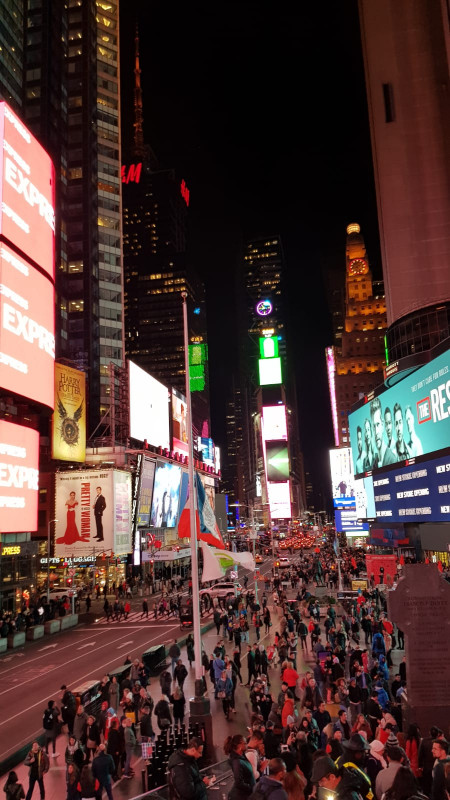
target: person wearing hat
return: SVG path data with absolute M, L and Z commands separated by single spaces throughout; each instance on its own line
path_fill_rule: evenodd
M 283 730 L 282 737 L 282 741 L 284 744 L 289 742 L 290 737 L 293 736 L 294 738 L 297 731 L 296 720 L 292 714 L 287 717 L 287 725 Z
M 369 744 L 370 750 L 366 763 L 366 771 L 373 787 L 375 786 L 376 778 L 379 772 L 387 767 L 387 763 L 384 757 L 385 746 L 380 740 L 375 739 Z
M 343 755 L 338 758 L 336 762 L 337 769 L 350 769 L 354 774 L 358 774 L 362 780 L 361 784 L 364 791 L 360 790 L 362 797 L 368 800 L 372 800 L 373 796 L 370 780 L 365 771 L 366 755 L 369 749 L 368 741 L 359 733 L 353 733 L 348 740 L 342 740 Z
M 337 800 L 360 800 L 361 796 L 366 797 L 368 781 L 367 776 L 352 765 L 338 767 L 329 756 L 320 756 L 314 763 L 311 778 L 311 782 L 319 787 L 327 789 L 333 792 L 333 797 Z

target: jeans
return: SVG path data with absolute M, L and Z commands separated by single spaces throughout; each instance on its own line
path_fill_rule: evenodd
M 30 776 L 29 783 L 29 788 L 26 796 L 26 800 L 31 800 L 31 799 L 36 781 L 39 784 L 41 800 L 45 799 L 45 790 L 44 785 L 43 776 L 39 778 Z
M 129 774 L 130 772 L 131 761 L 133 750 L 131 749 L 126 749 L 126 757 L 124 767 L 124 771 L 123 769 L 124 774 Z
M 111 781 L 107 782 L 109 783 L 101 784 L 100 792 L 103 788 L 105 790 L 107 794 L 108 800 L 113 800 L 112 790 Z
M 172 678 L 174 674 L 174 670 L 177 665 L 178 661 L 178 657 L 171 659 L 171 666 Z

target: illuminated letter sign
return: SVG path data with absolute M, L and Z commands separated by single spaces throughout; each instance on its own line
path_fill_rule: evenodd
M 2 144 L 2 152 L 0 162 L 0 190 L 1 194 L 0 233 L 28 257 L 37 263 L 53 280 L 54 274 L 54 240 L 55 224 L 54 171 L 52 162 L 48 154 L 15 115 L 6 103 L 2 102 L 0 106 L 0 140 Z
M 123 165 L 121 169 L 121 177 L 122 183 L 138 183 L 140 182 L 142 167 L 142 162 L 136 164 L 132 164 L 129 166 Z
M 0 384 L 2 388 L 47 406 L 54 409 L 54 367 L 55 349 L 54 326 L 54 289 L 51 282 L 25 261 L 17 256 L 4 244 L 0 243 Z
M 189 200 L 190 194 L 189 190 L 186 185 L 184 178 L 181 183 L 180 190 L 181 188 L 181 194 L 186 204 L 186 206 L 189 206 Z
M 266 316 L 270 315 L 273 309 L 272 303 L 268 300 L 262 300 L 258 302 L 256 307 L 256 311 L 259 316 Z
M 31 532 L 37 531 L 38 486 L 39 472 L 38 468 L 39 448 L 39 433 L 32 429 L 12 423 L 0 419 L 0 507 L 1 529 L 2 533 Z

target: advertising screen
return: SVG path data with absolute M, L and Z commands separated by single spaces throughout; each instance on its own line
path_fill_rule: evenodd
M 372 470 L 378 470 L 396 463 L 405 463 L 410 459 L 444 450 L 450 447 L 450 350 L 442 354 L 360 407 L 349 415 L 349 426 L 355 474 L 359 475 Z
M 3 144 L 0 162 L 0 189 L 1 193 L 0 216 L 0 233 L 28 257 L 33 260 L 53 279 L 54 275 L 55 192 L 55 184 L 53 164 L 48 154 L 5 102 L 0 102 L 0 140 Z
M 264 428 L 264 440 L 287 440 L 286 407 L 283 403 L 279 405 L 271 406 L 264 406 L 262 409 Z
M 349 535 L 356 536 L 368 536 L 369 530 L 369 524 L 361 522 L 358 518 L 356 510 L 348 509 L 335 509 L 335 523 L 336 531 L 348 533 Z
M 333 507 L 339 509 L 349 508 L 355 509 L 355 481 L 353 475 L 352 456 L 350 447 L 330 450 L 330 465 L 333 500 Z
M 166 387 L 130 360 L 129 365 L 129 393 L 130 415 L 130 436 L 142 442 L 146 440 L 150 444 L 156 447 L 170 448 L 169 414 L 169 392 Z
M 281 441 L 270 441 L 265 443 L 266 453 L 266 458 L 267 480 L 272 482 L 284 482 L 289 479 L 289 458 L 287 442 L 283 440 Z
M 198 437 L 198 450 L 201 456 L 202 462 L 208 466 L 214 467 L 214 444 L 212 438 L 202 437 Z
M 395 548 L 405 546 L 410 546 L 410 540 L 402 525 L 399 525 L 395 527 L 376 527 L 372 525 L 370 529 L 370 536 L 368 542 L 371 546 Z
M 282 384 L 281 357 L 276 357 L 272 358 L 259 359 L 259 380 L 260 386 Z
M 172 388 L 172 450 L 188 457 L 187 416 L 187 406 L 186 399 L 183 394 Z
M 86 410 L 85 373 L 55 362 L 55 412 L 52 419 L 52 459 L 80 462 L 85 462 L 86 434 Z
M 2 533 L 33 532 L 37 531 L 37 521 L 39 478 L 39 433 L 32 429 L 2 420 L 0 420 L 0 516 L 1 522 L 0 529 Z
M 373 477 L 376 514 L 378 520 L 388 522 L 437 522 L 450 521 L 450 455 L 395 469 Z
M 152 527 L 161 528 L 171 528 L 175 527 L 177 523 L 180 493 L 181 473 L 182 471 L 180 466 L 168 463 L 157 462 L 155 474 L 152 504 L 151 519 L 150 523 Z
M 148 458 L 144 457 L 141 468 L 140 486 L 137 510 L 136 526 L 149 526 L 150 522 L 151 504 L 156 463 Z
M 54 364 L 55 352 L 54 289 L 52 283 L 44 276 L 22 259 L 16 256 L 10 248 L 0 243 L 0 384 L 2 388 L 54 409 Z
M 366 554 L 366 565 L 367 575 L 369 579 L 373 576 L 375 585 L 384 584 L 392 584 L 397 570 L 397 563 L 395 555 L 378 555 Z
M 118 470 L 82 470 L 56 473 L 55 528 L 55 556 L 66 557 L 73 555 L 85 555 L 90 553 L 108 551 L 120 554 L 131 552 L 131 474 Z
M 376 514 L 373 482 L 373 478 L 371 476 L 354 480 L 355 490 L 355 502 L 357 518 L 361 520 L 371 520 L 375 519 Z
M 291 511 L 290 490 L 289 481 L 282 483 L 267 483 L 268 489 L 270 512 L 272 520 L 275 519 L 290 519 L 292 515 Z

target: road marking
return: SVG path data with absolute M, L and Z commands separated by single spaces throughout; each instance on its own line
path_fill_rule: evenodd
M 89 643 L 82 645 L 83 646 L 77 648 L 77 650 L 81 650 L 86 648 L 95 646 L 95 641 Z
M 134 640 L 133 640 L 123 643 L 116 648 L 119 649 L 120 649 L 127 646 L 132 644 Z
M 54 643 L 41 648 L 39 648 L 38 652 L 41 652 L 50 649 L 55 648 L 59 645 L 56 643 Z
M 15 657 L 15 655 L 25 655 L 23 654 L 16 654 L 7 658 L 0 658 L 0 673 L 0 677 L 4 677 L 8 671 L 15 669 L 15 667 L 11 667 L 6 670 L 1 670 L 3 663 Z M 55 647 L 59 647 L 59 653 L 63 650 L 68 648 L 73 649 L 74 643 L 69 644 L 62 647 L 58 643 L 48 646 L 53 648 Z M 44 655 L 38 656 L 29 659 L 26 664 L 32 663 L 45 657 L 45 653 Z M 93 633 L 92 632 L 81 641 L 84 641 L 92 639 Z M 72 633 L 81 632 L 81 631 L 77 631 L 77 627 L 67 631 L 68 633 Z M 47 646 L 44 648 L 40 648 L 38 652 L 42 650 L 46 650 Z M 83 630 L 82 633 L 87 633 Z

